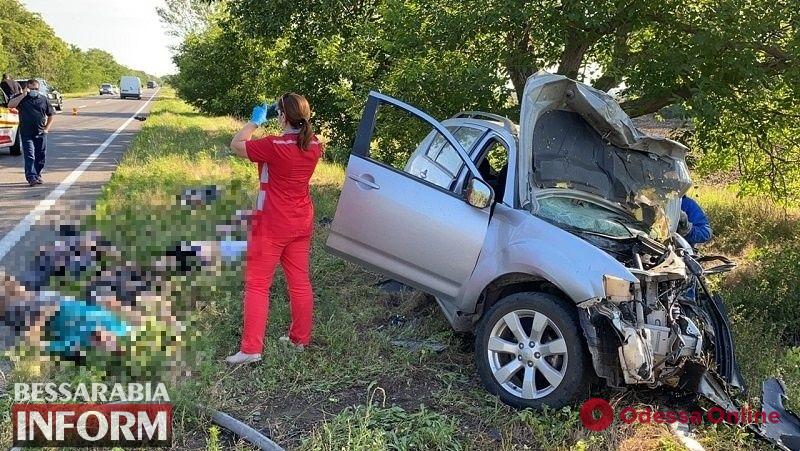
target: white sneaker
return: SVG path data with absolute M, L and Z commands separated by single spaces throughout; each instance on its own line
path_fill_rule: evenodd
M 230 356 L 225 359 L 226 363 L 230 365 L 238 365 L 257 362 L 261 360 L 261 354 L 247 354 L 240 351 L 235 354 Z
M 303 351 L 305 348 L 305 346 L 301 344 L 297 344 L 291 341 L 291 339 L 286 335 L 279 337 L 279 341 L 286 344 L 291 345 L 295 350 L 299 351 Z

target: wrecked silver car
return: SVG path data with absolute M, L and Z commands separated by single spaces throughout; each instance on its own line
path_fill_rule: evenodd
M 729 410 L 737 410 L 736 398 L 746 390 L 738 367 L 724 303 L 707 285 L 705 275 L 730 270 L 734 265 L 724 257 L 698 255 L 677 232 L 681 197 L 691 185 L 683 144 L 642 134 L 608 94 L 558 75 L 539 73 L 528 80 L 522 101 L 520 124 L 490 113 L 464 112 L 442 122 L 399 100 L 374 92 L 370 94 L 347 167 L 346 176 L 327 244 L 329 251 L 433 295 L 455 330 L 475 332 L 476 367 L 486 389 L 515 407 L 560 407 L 588 397 L 591 383 L 598 378 L 611 387 L 641 386 L 696 393 Z M 778 403 L 787 416 L 780 431 L 759 429 L 761 435 L 784 447 L 800 435 L 799 422 Z M 417 123 L 403 128 L 409 142 L 381 138 L 380 131 L 397 126 L 402 120 Z M 777 384 L 764 399 L 782 400 L 782 386 Z

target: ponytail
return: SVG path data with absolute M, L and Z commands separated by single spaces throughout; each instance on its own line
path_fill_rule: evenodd
M 310 150 L 309 149 L 314 136 L 313 128 L 308 120 L 302 119 L 299 129 L 298 146 L 304 151 Z
M 294 93 L 286 93 L 279 98 L 278 102 L 278 110 L 282 112 L 289 125 L 299 130 L 298 145 L 303 151 L 308 151 L 314 138 L 314 133 L 313 128 L 310 123 L 311 111 L 308 101 L 301 95 Z

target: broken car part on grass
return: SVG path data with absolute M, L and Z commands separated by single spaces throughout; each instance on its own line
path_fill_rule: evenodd
M 440 123 L 417 108 L 380 93 L 371 93 L 358 129 L 327 245 L 330 251 L 434 296 L 454 330 L 476 334 L 476 366 L 486 389 L 514 407 L 560 407 L 585 398 L 596 378 L 613 387 L 647 387 L 704 397 L 723 408 L 735 410 L 746 391 L 736 360 L 725 302 L 707 286 L 705 276 L 730 270 L 734 265 L 723 257 L 698 255 L 677 232 L 681 197 L 692 184 L 685 161 L 686 147 L 671 140 L 649 136 L 638 130 L 610 95 L 559 75 L 540 73 L 528 79 L 522 100 L 520 124 L 490 113 L 464 112 Z M 768 425 L 754 430 L 776 445 L 790 449 L 800 435 L 797 418 L 774 402 L 773 389 L 764 400 L 786 417 L 778 431 Z M 397 148 L 398 136 L 407 136 L 408 160 L 387 153 Z M 385 129 L 406 131 L 383 139 Z

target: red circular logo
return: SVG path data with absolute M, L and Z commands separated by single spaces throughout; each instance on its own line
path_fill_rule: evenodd
M 579 416 L 585 428 L 597 432 L 607 429 L 613 421 L 613 409 L 609 402 L 600 398 L 591 398 L 584 402 L 581 407 Z M 595 412 L 599 413 L 599 417 L 595 417 Z

